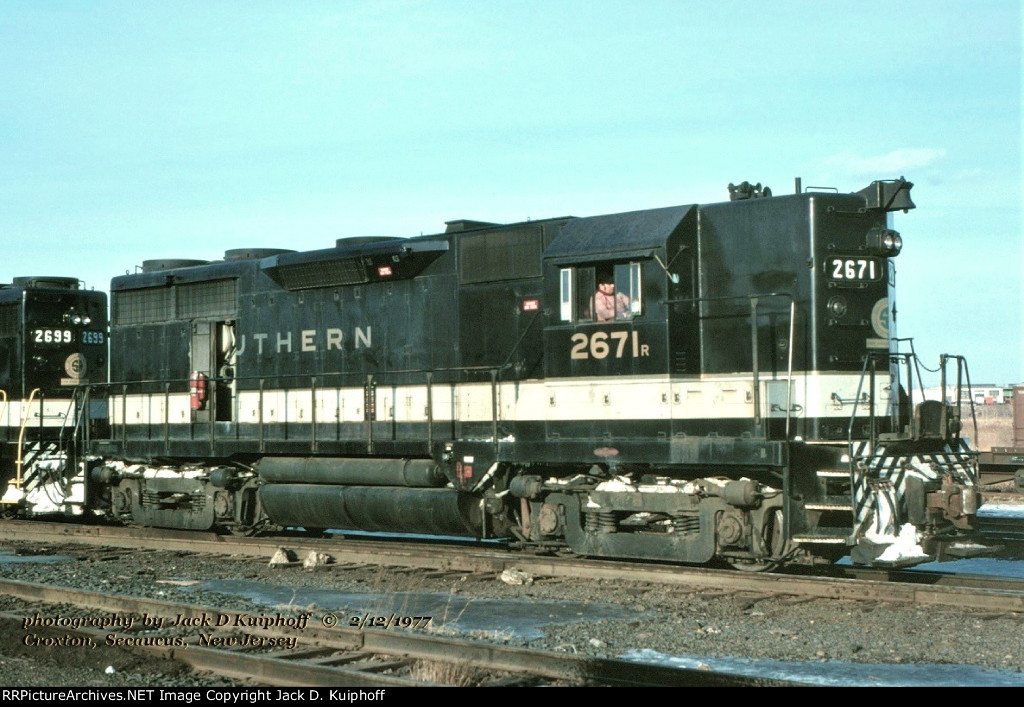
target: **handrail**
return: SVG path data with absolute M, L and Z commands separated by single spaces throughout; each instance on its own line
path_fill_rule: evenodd
M 961 415 L 963 379 L 966 378 L 966 383 L 974 433 L 972 440 L 977 444 L 978 432 L 976 410 L 966 358 L 962 355 L 942 354 L 940 358 L 940 382 L 943 398 L 945 398 L 946 382 L 946 365 L 949 360 L 955 360 L 957 364 L 956 397 L 954 408 L 958 423 Z M 956 436 L 960 437 L 958 429 Z
M 793 355 L 795 339 L 795 325 L 796 311 L 795 300 L 790 298 L 790 324 L 788 338 L 787 386 L 787 405 L 786 428 L 786 439 L 790 440 L 793 403 L 792 399 L 793 393 Z
M 339 385 L 343 385 L 347 379 L 364 388 L 365 394 L 370 395 L 377 388 L 378 378 L 396 376 L 425 377 L 429 389 L 436 384 L 434 377 L 439 373 L 469 374 L 476 373 L 488 373 L 487 380 L 477 382 L 488 385 L 492 392 L 492 411 L 497 411 L 496 386 L 502 372 L 511 368 L 511 364 L 507 362 L 497 366 L 469 366 L 422 369 L 403 369 L 372 373 L 357 371 L 322 371 L 314 373 L 304 373 L 221 377 L 209 377 L 208 381 L 214 389 L 217 383 L 230 381 L 239 382 L 253 382 L 253 387 L 248 391 L 258 394 L 259 417 L 255 422 L 258 431 L 257 442 L 261 452 L 266 451 L 264 404 L 265 383 L 268 378 L 293 381 L 309 381 L 312 388 L 324 388 L 331 379 L 337 380 Z M 113 397 L 120 397 L 120 440 L 123 446 L 127 444 L 127 401 L 131 387 L 161 386 L 160 395 L 167 401 L 175 384 L 181 384 L 183 394 L 186 389 L 188 378 L 172 379 L 143 379 L 123 381 L 111 381 L 87 384 L 89 390 L 105 390 Z M 366 451 L 372 454 L 374 449 L 373 424 L 377 420 L 371 416 L 364 420 L 367 424 Z M 169 406 L 165 404 L 164 427 L 165 448 L 169 441 Z M 213 419 L 203 423 L 210 425 L 210 442 L 213 446 L 216 440 L 214 428 L 217 422 L 228 422 Z M 428 416 L 432 438 L 433 410 L 429 405 Z M 496 428 L 498 420 L 491 421 Z M 211 407 L 216 403 L 211 397 Z
M 885 352 L 873 352 L 869 351 L 864 357 L 860 376 L 847 429 L 847 442 L 852 452 L 853 446 L 853 434 L 859 406 L 863 403 L 862 397 L 865 377 L 869 378 L 869 392 L 866 393 L 868 410 L 870 421 L 869 443 L 872 450 L 876 449 L 878 432 L 876 426 L 876 419 L 875 378 L 878 359 L 885 357 L 887 364 L 894 363 L 898 364 L 901 359 L 906 360 L 909 368 L 910 361 L 916 358 L 914 354 Z M 854 463 L 852 455 L 850 464 Z
M 72 441 L 73 445 L 77 440 L 79 431 L 85 411 L 85 407 L 77 405 L 81 393 L 82 397 L 88 398 L 89 389 L 76 386 L 72 390 L 71 398 L 68 401 L 68 413 L 65 414 L 58 432 L 58 440 L 63 440 L 65 431 L 68 427 L 68 423 L 73 417 L 73 424 L 71 429 Z
M 36 394 L 40 392 L 40 388 L 36 388 L 31 391 L 29 398 L 22 411 L 22 420 L 19 429 L 19 435 L 17 448 L 16 467 L 16 474 L 14 482 L 14 487 L 19 490 L 21 489 L 22 479 L 22 468 L 24 460 L 23 455 L 23 445 L 26 427 L 28 422 L 28 412 L 34 399 Z M 42 417 L 42 408 L 40 412 L 40 417 Z
M 78 462 L 85 456 L 85 452 L 91 439 L 91 428 L 87 421 L 89 417 L 89 408 L 91 404 L 91 391 L 88 387 L 82 388 L 76 386 L 72 401 L 76 408 L 76 417 L 71 439 L 68 444 L 73 453 L 69 466 L 77 466 Z
M 863 403 L 862 394 L 866 397 L 870 419 L 869 445 L 872 450 L 877 446 L 879 434 L 876 428 L 876 393 L 875 379 L 878 361 L 885 360 L 888 365 L 906 365 L 908 378 L 907 403 L 908 408 L 905 412 L 912 416 L 914 406 L 913 383 L 911 379 L 914 370 L 920 366 L 917 355 L 913 352 L 890 352 L 869 352 L 864 358 L 859 382 L 847 431 L 847 441 L 852 451 L 854 428 L 856 421 L 858 407 Z M 946 404 L 946 388 L 947 382 L 946 367 L 949 360 L 955 360 L 957 364 L 955 399 L 952 405 L 953 413 L 959 421 L 965 377 L 968 392 L 971 388 L 970 379 L 965 357 L 959 355 L 941 354 L 939 367 L 942 402 Z M 897 407 L 892 408 L 892 429 L 899 431 L 901 402 L 897 400 Z M 976 438 L 977 436 L 977 422 L 973 398 L 969 395 L 969 402 Z M 863 389 L 865 378 L 870 380 L 870 392 L 864 393 Z M 918 372 L 918 383 L 921 384 L 920 372 Z M 958 428 L 955 436 L 960 436 Z
M 755 430 L 761 423 L 759 354 L 757 328 L 758 305 L 762 299 L 781 298 L 789 301 L 789 324 L 786 380 L 787 384 L 787 402 L 785 435 L 787 440 L 790 438 L 793 408 L 792 398 L 793 390 L 793 357 L 795 336 L 796 300 L 792 293 L 783 291 L 775 291 L 748 295 L 735 295 L 715 297 L 698 297 L 671 299 L 663 303 L 667 305 L 684 304 L 694 304 L 717 302 L 749 302 L 750 307 L 749 316 L 751 324 L 751 370 L 753 378 L 753 401 Z
M 283 373 L 263 374 L 247 376 L 209 377 L 207 382 L 250 381 L 255 383 L 270 378 L 284 380 L 309 379 L 315 376 L 321 378 L 356 378 L 365 382 L 367 376 L 413 376 L 419 374 L 456 373 L 499 373 L 510 368 L 510 364 L 436 368 L 400 369 L 367 373 L 363 371 L 320 371 L 313 373 Z M 186 392 L 188 377 L 172 379 L 139 379 L 90 383 L 85 386 L 94 389 L 134 386 L 150 386 L 179 383 L 183 384 L 181 392 Z M 250 390 L 259 390 L 257 385 Z M 488 382 L 489 379 L 477 382 Z
M 318 371 L 311 373 L 278 373 L 247 376 L 211 377 L 209 383 L 215 392 L 219 383 L 250 384 L 249 391 L 258 394 L 257 444 L 260 451 L 265 451 L 266 436 L 264 412 L 265 385 L 268 377 L 279 381 L 308 381 L 312 396 L 314 428 L 310 442 L 313 450 L 325 441 L 314 427 L 318 422 L 316 408 L 318 393 L 334 384 L 340 386 L 350 385 L 363 387 L 365 395 L 370 396 L 382 380 L 408 377 L 410 385 L 425 380 L 428 402 L 427 406 L 428 448 L 433 440 L 433 392 L 439 377 L 470 382 L 459 377 L 485 373 L 477 383 L 488 384 L 491 392 L 491 436 L 497 445 L 499 425 L 498 385 L 505 377 L 501 375 L 513 367 L 512 359 L 521 342 L 541 318 L 534 315 L 506 358 L 499 365 L 490 365 L 397 369 L 368 373 L 364 371 Z M 795 297 L 790 292 L 774 291 L 760 294 L 666 300 L 666 304 L 725 302 L 749 302 L 748 317 L 750 321 L 752 386 L 752 419 L 754 435 L 769 438 L 770 431 L 764 420 L 770 411 L 763 409 L 758 317 L 764 314 L 789 316 L 786 365 L 784 379 L 773 373 L 772 380 L 783 380 L 786 384 L 785 439 L 789 439 L 794 430 L 794 365 L 797 309 Z M 127 398 L 130 387 L 159 386 L 165 401 L 165 411 L 170 410 L 167 401 L 172 389 L 180 386 L 182 392 L 187 391 L 187 378 L 177 380 L 159 379 L 124 380 L 90 384 L 89 389 L 107 390 L 115 396 L 120 395 L 120 437 L 123 444 L 127 444 Z M 234 415 L 224 420 L 216 420 L 216 400 L 211 396 L 211 418 L 197 423 L 208 426 L 208 441 L 213 449 L 218 438 L 215 429 L 218 423 L 242 423 Z M 368 413 L 364 421 L 367 425 L 365 442 L 366 453 L 373 453 L 377 441 L 374 437 L 374 416 Z M 780 298 L 788 302 L 788 310 L 766 311 L 763 301 Z M 170 418 L 166 414 L 163 422 L 165 449 L 169 441 Z

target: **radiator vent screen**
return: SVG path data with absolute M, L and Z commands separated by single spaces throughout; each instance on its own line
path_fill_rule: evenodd
M 224 279 L 208 282 L 192 283 L 181 285 L 175 287 L 177 309 L 176 318 L 185 319 L 224 317 L 233 318 L 237 312 L 237 279 Z
M 19 303 L 11 303 L 0 305 L 0 337 L 8 337 L 17 335 L 18 327 L 18 321 Z
M 282 286 L 289 290 L 295 290 L 363 284 L 368 282 L 369 278 L 361 257 L 328 260 L 284 266 L 276 269 L 276 278 Z
M 173 318 L 173 307 L 172 290 L 163 287 L 117 292 L 113 292 L 113 320 L 115 325 L 132 325 L 168 321 Z
M 215 281 L 183 284 L 172 287 L 159 287 L 113 292 L 113 325 L 125 326 L 165 322 L 179 320 L 219 318 L 234 318 L 238 308 L 237 279 L 224 279 Z
M 460 258 L 460 283 L 465 284 L 537 277 L 542 276 L 542 232 L 539 227 L 528 226 L 459 236 Z

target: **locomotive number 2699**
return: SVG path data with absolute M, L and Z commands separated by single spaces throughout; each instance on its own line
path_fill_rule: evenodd
M 74 332 L 69 329 L 34 329 L 32 332 L 32 340 L 38 344 L 61 344 L 72 343 L 74 340 Z M 81 342 L 85 344 L 103 344 L 105 340 L 105 334 L 101 331 L 83 331 L 81 334 Z
M 32 332 L 34 343 L 72 343 L 72 331 L 67 329 L 36 329 Z
M 581 333 L 572 334 L 571 340 L 573 344 L 570 355 L 572 360 L 584 360 L 589 358 L 602 359 L 609 357 L 620 358 L 626 356 L 645 357 L 650 355 L 649 346 L 639 342 L 638 331 L 599 331 L 591 334 Z

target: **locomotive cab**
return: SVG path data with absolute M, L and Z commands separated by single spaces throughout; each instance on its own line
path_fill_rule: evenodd
M 878 438 L 900 428 L 901 420 L 888 414 L 888 392 L 898 384 L 889 355 L 895 337 L 889 322 L 894 279 L 890 261 L 903 245 L 890 223 L 890 212 L 914 208 L 908 181 L 875 182 L 858 193 L 802 192 L 773 198 L 768 190 L 733 190 L 732 201 L 578 219 L 568 222 L 545 254 L 545 299 L 550 302 L 545 337 L 545 435 L 559 456 L 546 461 L 580 470 L 574 495 L 557 481 L 512 487 L 524 502 L 522 517 L 567 519 L 549 523 L 580 553 L 704 562 L 716 556 L 744 569 L 766 569 L 782 562 L 830 562 L 853 550 L 855 560 L 873 564 L 914 564 L 935 556 L 938 539 L 958 543 L 970 532 L 976 476 L 965 456 L 939 472 L 929 467 L 931 457 L 951 452 L 949 436 L 935 437 L 935 407 L 919 407 L 915 446 L 881 445 Z M 614 273 L 616 297 L 625 294 L 630 310 L 613 301 L 603 322 L 593 315 L 596 278 L 602 273 Z M 909 522 L 925 550 L 892 558 L 901 527 Z M 864 366 L 877 355 L 885 362 L 881 374 Z M 890 471 L 893 466 L 914 468 L 907 481 Z M 543 539 L 542 523 L 530 522 L 534 539 Z M 883 518 L 884 506 L 898 510 Z M 954 497 L 963 504 L 954 515 Z

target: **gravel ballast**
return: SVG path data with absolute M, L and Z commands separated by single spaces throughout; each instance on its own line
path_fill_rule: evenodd
M 862 664 L 942 664 L 979 667 L 1020 673 L 1024 685 L 1024 615 L 911 606 L 890 603 L 717 592 L 641 583 L 600 581 L 550 581 L 492 576 L 396 572 L 374 567 L 322 569 L 274 568 L 262 561 L 159 552 L 103 555 L 96 550 L 71 547 L 48 548 L 44 552 L 68 555 L 71 559 L 53 562 L 0 562 L 0 574 L 5 578 L 261 613 L 282 610 L 241 596 L 202 590 L 210 580 L 239 580 L 289 589 L 300 602 L 287 608 L 315 613 L 330 609 L 342 617 L 362 613 L 367 601 L 384 606 L 396 596 L 445 595 L 459 599 L 459 606 L 501 599 L 502 614 L 495 615 L 493 629 L 473 630 L 467 638 L 613 658 L 644 649 L 671 656 L 734 657 L 815 663 L 825 672 L 834 661 Z M 156 665 L 122 650 L 25 646 L 25 630 L 11 619 L 0 630 L 0 684 L 5 686 L 176 685 L 231 685 L 236 683 L 194 674 L 169 661 Z M 577 620 L 551 623 L 539 634 L 521 635 L 511 629 L 516 613 L 548 602 L 574 602 L 579 608 Z M 341 604 L 330 607 L 300 604 L 302 595 L 317 589 L 342 594 Z M 39 548 L 9 544 L 0 546 L 0 552 L 34 554 Z M 428 630 L 458 631 L 457 616 L 447 625 L 435 618 Z M 613 607 L 618 611 L 591 613 L 587 607 Z

